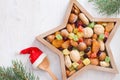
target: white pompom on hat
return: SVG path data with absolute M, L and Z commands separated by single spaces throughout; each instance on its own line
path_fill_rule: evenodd
M 43 61 L 46 56 L 47 55 L 43 53 L 39 48 L 35 47 L 30 47 L 25 49 L 24 48 L 21 52 L 20 50 L 20 54 L 30 54 L 29 58 L 31 62 L 34 69 L 37 69 L 38 65 Z

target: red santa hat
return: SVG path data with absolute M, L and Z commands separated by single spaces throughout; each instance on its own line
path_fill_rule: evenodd
M 20 50 L 20 54 L 30 54 L 29 58 L 32 64 L 33 68 L 35 68 L 35 70 L 42 61 L 43 61 L 46 56 L 47 55 L 43 53 L 39 48 L 35 47 L 30 47 L 25 49 L 21 51 Z

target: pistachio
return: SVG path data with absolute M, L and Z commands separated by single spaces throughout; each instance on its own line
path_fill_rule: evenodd
M 72 61 L 77 62 L 80 60 L 80 55 L 78 51 L 76 50 L 72 50 L 70 53 L 70 57 Z
M 79 17 L 85 25 L 88 25 L 89 23 L 89 21 L 87 17 L 82 13 L 81 14 L 80 12 Z
M 72 63 L 69 56 L 67 56 L 69 55 L 65 56 L 65 64 L 67 68 L 70 68 L 72 64 Z
M 69 18 L 69 22 L 72 23 L 76 22 L 76 21 L 78 18 L 78 16 L 72 13 L 71 13 Z
M 66 28 L 67 26 L 67 31 L 71 33 L 73 30 L 73 26 L 71 24 L 67 24 Z
M 80 42 L 78 46 L 78 47 L 80 51 L 84 51 L 87 47 L 85 43 L 84 42 Z

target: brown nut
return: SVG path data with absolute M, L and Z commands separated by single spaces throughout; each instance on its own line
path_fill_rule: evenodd
M 85 43 L 84 42 L 80 42 L 78 46 L 78 47 L 80 51 L 84 51 L 87 47 Z
M 76 21 L 78 18 L 78 16 L 72 13 L 71 13 L 69 18 L 69 22 L 72 23 L 76 22 Z
M 99 61 L 96 57 L 95 59 L 90 59 L 91 64 L 94 65 L 99 65 Z
M 55 35 L 49 35 L 48 37 L 47 35 L 47 39 L 50 43 L 51 42 L 55 39 Z
M 66 29 L 62 29 L 64 30 L 61 30 L 61 35 L 64 37 L 68 37 L 69 34 L 67 30 Z
M 81 14 L 80 12 L 79 17 L 85 25 L 88 25 L 89 23 L 89 21 L 87 17 L 82 13 Z
M 101 54 L 99 56 L 99 60 L 101 60 L 101 61 L 105 60 L 106 56 L 106 53 L 105 52 L 101 52 Z
M 67 26 L 67 31 L 71 33 L 73 30 L 73 28 L 71 24 L 67 24 L 66 28 Z
M 79 14 L 80 12 L 79 8 L 75 5 L 73 5 L 72 12 L 76 14 Z
M 92 44 L 92 39 L 85 39 L 84 41 L 88 47 L 89 46 Z
M 78 47 L 78 43 L 72 40 L 70 40 L 70 44 L 75 47 Z
M 62 48 L 67 49 L 70 45 L 70 41 L 69 40 L 65 41 L 62 45 Z

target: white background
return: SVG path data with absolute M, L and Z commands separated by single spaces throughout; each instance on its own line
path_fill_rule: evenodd
M 56 27 L 62 23 L 64 18 L 65 12 L 67 8 L 69 1 L 70 0 L 0 0 L 0 66 L 6 66 L 4 67 L 11 66 L 11 61 L 17 59 L 21 60 L 26 67 L 32 71 L 38 76 L 40 77 L 40 80 L 52 80 L 50 76 L 49 76 L 47 72 L 40 70 L 36 70 L 32 69 L 31 65 L 29 61 L 28 55 L 19 55 L 19 51 L 27 47 L 33 46 L 37 46 L 38 47 L 44 52 L 47 54 L 51 64 L 51 66 L 50 66 L 53 72 L 55 73 L 59 80 L 62 80 L 61 76 L 61 72 L 59 59 L 58 55 L 57 55 L 45 46 L 40 43 L 37 41 L 36 41 L 35 37 L 40 34 Z M 75 79 L 73 80 L 120 80 L 120 74 L 116 74 L 116 75 L 110 73 L 92 70 L 88 70 L 84 72 L 83 72 Z M 112 40 L 110 45 L 112 50 L 114 59 L 117 67 L 120 73 L 120 29 L 119 27 L 113 39 Z M 89 0 L 78 0 L 81 5 L 94 17 L 106 17 L 108 16 L 103 16 L 98 13 L 97 12 L 93 7 L 94 7 L 92 4 L 87 2 Z M 114 17 L 120 18 L 120 15 L 116 16 L 111 16 Z

